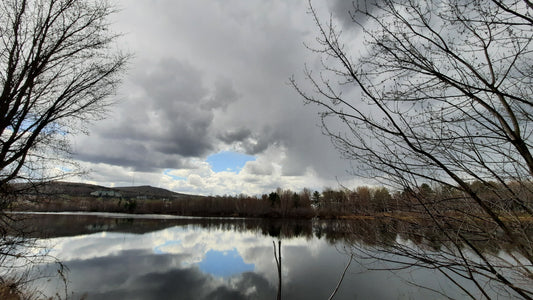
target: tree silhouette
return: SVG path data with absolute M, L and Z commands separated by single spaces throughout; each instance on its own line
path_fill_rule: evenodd
M 87 121 L 101 118 L 107 107 L 111 102 L 109 98 L 115 91 L 122 75 L 128 56 L 114 50 L 114 44 L 118 36 L 110 32 L 107 18 L 114 10 L 107 1 L 63 0 L 34 1 L 30 0 L 5 0 L 0 5 L 0 33 L 1 37 L 0 60 L 0 191 L 8 191 L 8 182 L 53 179 L 61 176 L 62 172 L 72 167 L 64 161 L 57 162 L 69 155 L 68 138 L 70 134 L 81 130 Z
M 496 292 L 530 299 L 533 295 L 532 284 L 533 247 L 530 227 L 533 211 L 529 200 L 522 196 L 531 192 L 530 182 L 533 175 L 533 159 L 531 148 L 533 100 L 532 65 L 533 4 L 530 0 L 407 1 L 385 0 L 359 5 L 355 3 L 349 14 L 351 24 L 337 23 L 333 17 L 325 23 L 310 5 L 318 33 L 317 43 L 308 47 L 321 57 L 322 67 L 318 70 L 305 67 L 305 85 L 292 78 L 292 84 L 307 102 L 320 106 L 323 129 L 345 158 L 354 161 L 354 173 L 373 178 L 399 191 L 411 202 L 411 210 L 421 218 L 432 221 L 432 227 L 442 233 L 441 253 L 431 254 L 399 243 L 393 252 L 412 258 L 411 263 L 439 270 L 454 282 L 454 276 L 466 277 L 476 284 L 478 293 L 490 299 L 487 290 L 492 283 L 500 287 Z M 506 258 L 484 252 L 479 247 L 479 241 L 498 241 L 503 245 L 513 244 L 518 251 Z M 421 183 L 442 187 L 449 193 L 438 198 L 427 191 Z M 516 209 L 507 209 L 501 202 L 511 204 Z M 465 294 L 476 297 L 473 292 L 465 289 Z M 484 189 L 471 185 L 476 180 Z
M 70 154 L 68 140 L 70 134 L 82 131 L 87 121 L 100 119 L 111 102 L 109 98 L 115 92 L 129 56 L 114 49 L 117 35 L 109 31 L 107 17 L 115 11 L 108 1 L 64 0 L 3 0 L 0 4 L 0 262 L 5 271 L 20 263 L 20 259 L 27 258 L 29 263 L 36 261 L 39 256 L 28 250 L 33 241 L 24 235 L 26 228 L 21 227 L 20 216 L 4 214 L 14 199 L 14 195 L 19 189 L 29 186 L 15 183 L 35 183 L 60 178 L 77 166 L 67 159 Z

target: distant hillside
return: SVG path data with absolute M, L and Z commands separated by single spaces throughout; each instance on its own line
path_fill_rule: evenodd
M 124 197 L 142 196 L 146 196 L 152 198 L 180 198 L 185 196 L 190 197 L 191 195 L 173 192 L 165 189 L 149 186 L 132 186 L 128 187 L 116 187 L 112 190 L 120 191 Z
M 66 195 L 74 197 L 84 197 L 91 196 L 91 193 L 100 191 L 120 193 L 121 196 L 125 198 L 132 198 L 139 197 L 151 199 L 162 199 L 160 198 L 177 199 L 187 197 L 202 197 L 173 192 L 165 189 L 148 186 L 115 187 L 112 188 L 96 185 L 81 183 L 64 182 L 56 181 L 41 184 L 35 187 L 23 186 L 18 185 L 17 189 L 23 188 L 27 194 L 56 195 Z

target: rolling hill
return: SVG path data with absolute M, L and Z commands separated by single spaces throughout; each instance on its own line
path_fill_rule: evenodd
M 174 192 L 161 188 L 149 186 L 138 186 L 116 187 L 107 187 L 83 183 L 64 182 L 58 181 L 54 181 L 35 185 L 37 186 L 19 185 L 15 188 L 19 190 L 22 189 L 27 194 L 35 194 L 51 196 L 56 195 L 64 195 L 74 197 L 84 197 L 91 196 L 91 193 L 98 192 L 111 192 L 118 193 L 125 198 L 133 198 L 160 199 L 164 198 L 169 199 L 178 199 L 188 197 L 200 197 L 202 196 L 191 195 Z

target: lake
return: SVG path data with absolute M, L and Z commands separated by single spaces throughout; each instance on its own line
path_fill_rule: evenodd
M 186 218 L 169 216 L 105 214 L 36 214 L 24 215 L 28 224 L 37 230 L 34 235 L 49 254 L 63 263 L 66 268 L 66 294 L 73 299 L 185 299 L 277 299 L 279 280 L 276 259 L 281 241 L 281 295 L 283 299 L 327 299 L 335 289 L 350 259 L 350 245 L 354 244 L 353 228 L 341 222 L 298 220 L 228 219 Z M 388 267 L 387 263 L 362 260 L 355 256 L 348 267 L 334 299 L 445 299 L 442 295 L 417 285 L 442 291 L 454 298 L 465 298 L 458 289 L 436 271 L 412 268 L 398 271 L 369 270 L 378 267 Z M 52 275 L 34 282 L 34 286 L 46 295 L 65 294 L 65 286 L 60 277 Z M 40 275 L 57 274 L 57 264 L 44 262 L 37 269 Z M 358 245 L 371 245 L 373 241 L 382 237 L 370 236 L 365 238 L 355 234 Z M 386 238 L 395 238 L 393 233 L 385 232 Z

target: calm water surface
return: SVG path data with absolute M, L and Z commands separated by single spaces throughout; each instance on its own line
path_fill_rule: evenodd
M 73 300 L 79 298 L 92 299 L 276 299 L 279 281 L 273 242 L 281 241 L 282 299 L 328 299 L 335 288 L 350 258 L 346 250 L 346 241 L 338 231 L 342 230 L 326 222 L 249 220 L 239 219 L 209 219 L 158 217 L 151 216 L 134 218 L 130 216 L 98 214 L 90 215 L 30 215 L 30 224 L 47 232 L 39 234 L 40 242 L 49 250 L 49 254 L 57 258 L 68 268 L 67 279 L 67 292 Z M 442 299 L 441 295 L 406 283 L 412 280 L 420 284 L 445 291 L 457 298 L 463 298 L 456 288 L 450 285 L 435 272 L 424 270 L 406 270 L 399 272 L 369 271 L 367 263 L 353 260 L 334 299 Z M 56 276 L 34 283 L 47 294 L 53 295 L 64 288 L 60 280 Z M 40 272 L 51 274 L 58 268 L 55 264 L 41 265 Z

